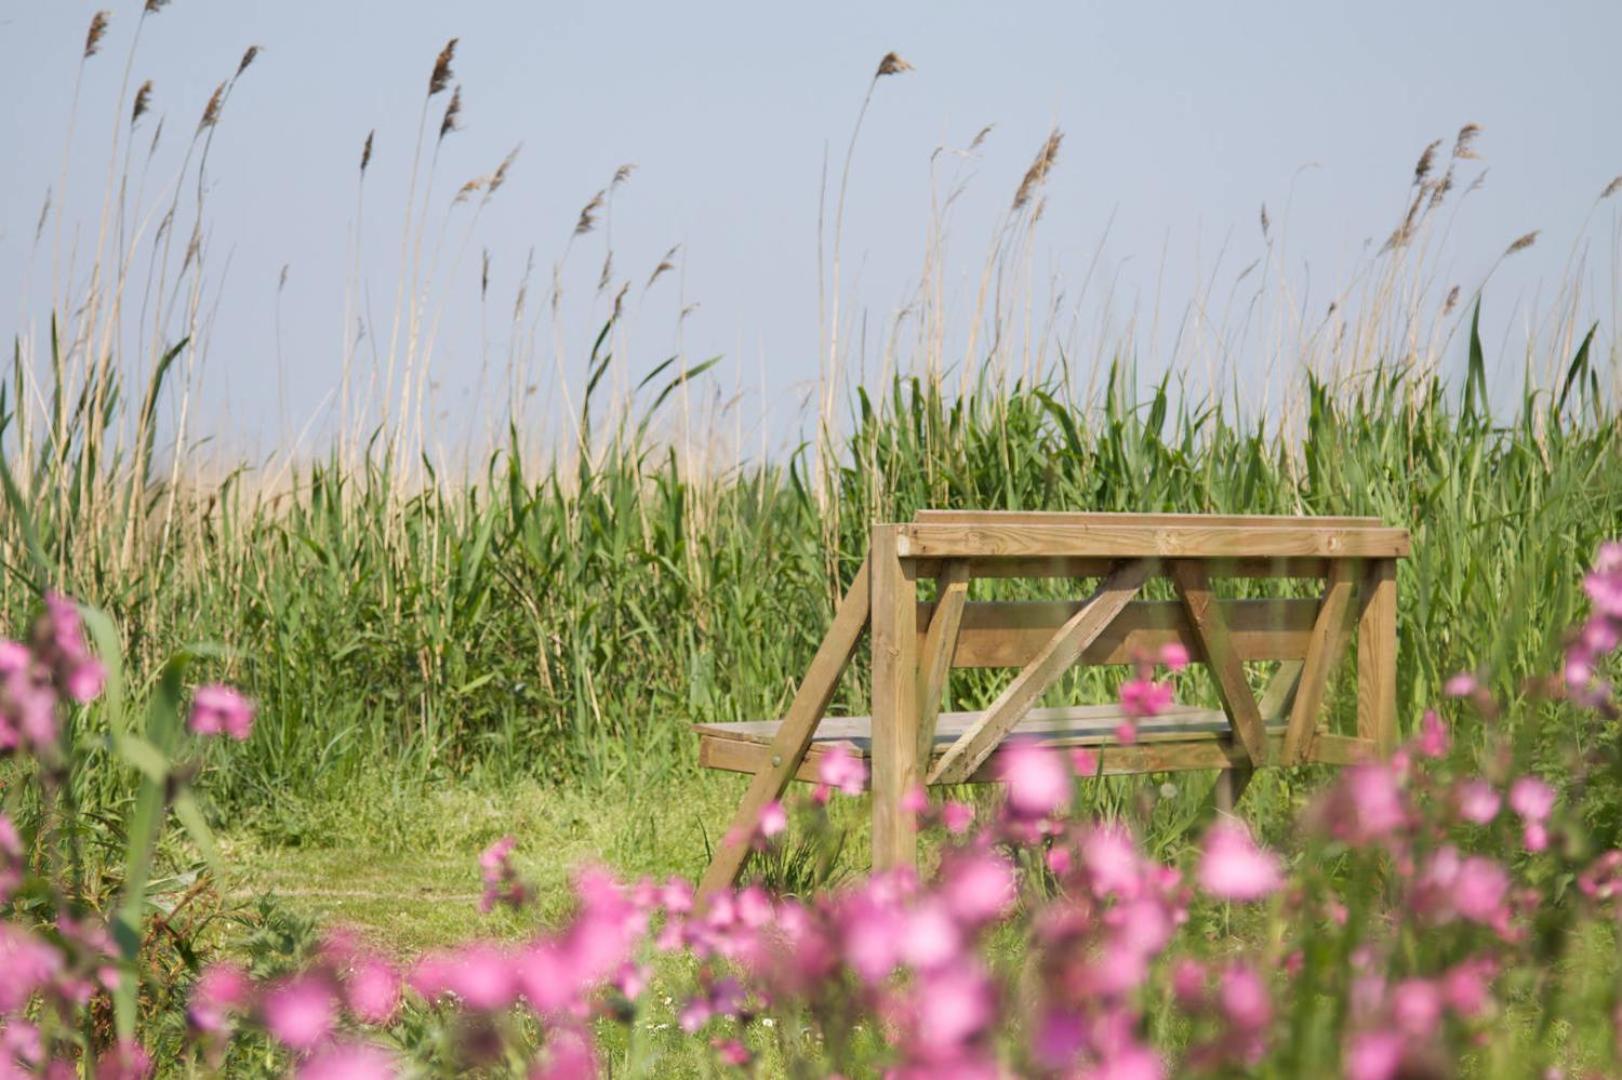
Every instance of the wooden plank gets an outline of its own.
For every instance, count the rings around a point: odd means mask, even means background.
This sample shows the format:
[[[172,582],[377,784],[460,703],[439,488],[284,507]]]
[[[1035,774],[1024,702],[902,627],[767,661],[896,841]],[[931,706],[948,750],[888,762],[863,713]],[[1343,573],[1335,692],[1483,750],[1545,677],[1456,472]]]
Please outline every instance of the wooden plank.
[[[780,797],[802,762],[837,687],[838,681],[853,655],[870,615],[869,564],[864,561],[836,610],[834,618],[810,664],[756,774],[700,883],[701,896],[733,884],[749,852],[745,836],[754,829],[763,806]]]
[[[1335,561],[1332,565],[1328,584],[1313,629],[1298,689],[1292,704],[1281,765],[1297,765],[1306,760],[1311,735],[1317,726],[1330,676],[1339,662],[1347,639],[1347,621],[1356,584],[1356,565],[1346,561]]]
[[[898,526],[898,551],[903,557],[920,558],[1079,556],[1127,558],[1261,558],[1305,556],[1323,558],[1388,558],[1408,555],[1408,532],[1397,528],[1295,526],[1260,529],[1243,526],[1183,525],[992,525],[910,524]]]
[[[1139,742],[1131,746],[1112,744],[1095,747],[1102,775],[1132,775],[1148,773],[1220,769],[1249,769],[1249,759],[1244,748],[1225,739],[1211,738],[1196,741],[1171,739]],[[748,773],[757,772],[769,751],[759,744],[706,736],[700,741],[700,761],[705,767]],[[1313,761],[1334,765],[1348,765],[1372,759],[1376,752],[1373,741],[1316,732],[1310,756]],[[817,779],[820,759],[827,750],[823,743],[816,744],[801,764],[796,778],[813,783]],[[992,754],[965,782],[972,783],[998,782],[1000,750]],[[1281,752],[1284,735],[1282,729],[1269,734],[1269,752]],[[1064,741],[1044,744],[1062,748],[1070,745]]]
[[[983,762],[1037,699],[1070,667],[1138,592],[1151,571],[1147,560],[1133,560],[1105,578],[1086,605],[1062,625],[1039,654],[992,703],[978,723],[960,737],[930,774],[931,782],[951,782],[967,778]]]
[[[969,602],[964,609],[951,666],[961,668],[1024,667],[1045,647],[1055,630],[1080,611],[1085,601],[1044,601],[982,602]],[[1219,600],[1235,649],[1247,662],[1305,658],[1320,604],[1315,599],[1290,599]],[[1180,601],[1132,601],[1084,652],[1078,662],[1089,665],[1129,664],[1172,643],[1181,643],[1193,653],[1196,641]],[[931,603],[919,604],[918,629],[922,636],[932,624],[936,607]]]
[[[917,593],[914,565],[899,555],[897,526],[883,525],[873,527],[870,554],[872,566],[872,677],[873,681],[872,792],[872,858],[875,871],[916,866],[917,849],[915,816],[904,809],[906,795],[921,782],[917,737],[918,717],[918,638],[915,630]]]
[[[1105,575],[1116,560],[1105,557],[1038,556],[1003,556],[969,558],[972,578],[1010,578],[1063,579],[1096,578]],[[1326,576],[1328,559],[1297,557],[1246,558],[1242,557],[1213,559],[1208,562],[1208,572],[1214,578],[1226,577],[1320,579]],[[1156,574],[1162,573],[1164,568],[1156,568]]]
[[[967,597],[970,579],[967,562],[954,559],[944,564],[940,577],[939,601],[929,606],[930,612],[920,645],[921,665],[918,734],[920,761],[926,760],[933,747],[935,729],[957,646],[960,625]],[[918,611],[922,612],[926,605],[919,604]]]
[[[1397,737],[1396,685],[1397,621],[1396,564],[1391,560],[1378,560],[1369,565],[1363,582],[1362,611],[1358,628],[1358,697],[1357,720],[1359,737],[1373,741],[1382,757],[1396,749]]]
[[[1383,527],[1382,519],[1372,516],[1253,515],[1234,515],[1191,513],[1150,513],[1094,511],[990,511],[926,509],[915,512],[913,522],[923,524],[975,524],[1038,525],[1053,524],[1161,526],[1170,525],[1213,525],[1255,528],[1293,527],[1303,525],[1346,527]]]
[[[1205,570],[1198,562],[1185,560],[1172,563],[1173,578],[1199,646],[1196,654],[1207,664],[1225,709],[1233,725],[1237,739],[1248,751],[1252,765],[1266,764],[1268,751],[1263,722],[1222,615],[1222,609],[1213,596]]]
[[[1069,745],[1092,745],[1112,739],[1125,714],[1118,702],[1100,705],[1065,706],[1030,709],[1011,734],[1063,740]],[[1226,738],[1232,730],[1223,710],[1174,703],[1162,714],[1139,722],[1138,738]],[[872,722],[869,716],[825,717],[815,732],[814,746],[828,746],[837,743],[865,757],[872,739]],[[694,724],[692,729],[701,736],[768,745],[775,740],[781,720]],[[982,719],[984,711],[951,711],[941,713],[931,754],[943,751]],[[1284,729],[1281,721],[1277,726],[1281,734]]]

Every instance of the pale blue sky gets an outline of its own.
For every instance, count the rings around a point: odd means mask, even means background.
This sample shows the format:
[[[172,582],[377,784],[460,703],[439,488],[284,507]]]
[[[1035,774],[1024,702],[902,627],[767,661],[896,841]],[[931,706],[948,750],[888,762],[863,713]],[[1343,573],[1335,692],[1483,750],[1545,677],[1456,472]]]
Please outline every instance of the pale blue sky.
[[[844,237],[847,303],[869,314],[867,364],[876,365],[878,328],[907,297],[925,252],[931,151],[994,123],[953,220],[948,294],[969,302],[996,219],[1051,125],[1067,133],[1035,258],[1038,275],[1079,291],[1095,251],[1104,255],[1088,289],[1145,320],[1159,279],[1164,309],[1179,310],[1218,258],[1230,278],[1263,253],[1258,207],[1289,227],[1288,267],[1312,311],[1321,310],[1371,238],[1378,247],[1401,213],[1415,156],[1426,143],[1476,121],[1488,179],[1457,223],[1440,276],[1471,286],[1516,235],[1542,228],[1539,243],[1504,267],[1486,293],[1496,350],[1520,348],[1531,311],[1551,297],[1599,190],[1622,169],[1621,2],[1511,2],[900,3],[732,4],[174,0],[144,29],[132,80],[155,79],[155,109],[169,125],[151,186],[172,174],[208,94],[251,43],[265,51],[233,94],[210,155],[211,265],[220,299],[207,362],[213,425],[272,444],[279,423],[275,299],[284,264],[280,350],[290,425],[298,426],[336,384],[357,157],[367,131],[378,130],[364,232],[373,316],[387,327],[406,176],[428,67],[446,38],[458,35],[465,129],[444,141],[438,190],[490,170],[518,142],[524,150],[451,280],[433,367],[443,410],[468,409],[482,351],[504,357],[513,292],[531,247],[542,292],[584,202],[625,162],[639,165],[612,209],[616,273],[634,281],[635,330],[619,381],[634,380],[671,351],[678,289],[700,306],[685,323],[682,345],[693,359],[724,352],[718,385],[743,387],[780,425],[817,370],[817,187],[826,152],[836,173],[868,76],[886,50],[897,49],[917,70],[880,83],[856,155]],[[68,204],[84,246],[95,229],[116,96],[141,0],[0,0],[0,331],[40,322],[48,296],[49,229],[24,296],[36,217],[62,163],[62,136],[85,26],[96,7],[110,7],[112,28],[84,77]],[[573,376],[603,306],[588,304],[603,257],[601,231],[575,243],[563,311]],[[1617,207],[1608,204],[1590,225],[1592,275],[1608,305],[1617,292],[1609,254]],[[682,269],[643,296],[642,284],[666,247],[683,244]],[[490,316],[481,337],[477,288],[480,248],[492,256]],[[1266,356],[1234,357],[1238,371],[1263,372]]]

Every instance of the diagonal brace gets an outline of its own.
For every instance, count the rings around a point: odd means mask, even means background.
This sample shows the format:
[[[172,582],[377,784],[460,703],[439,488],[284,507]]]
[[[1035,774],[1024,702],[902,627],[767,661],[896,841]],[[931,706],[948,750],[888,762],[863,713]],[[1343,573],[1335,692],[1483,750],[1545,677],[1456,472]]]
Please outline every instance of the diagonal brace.
[[[1354,567],[1350,560],[1338,559],[1331,563],[1329,581],[1310,637],[1299,686],[1292,704],[1282,752],[1282,765],[1296,765],[1305,761],[1330,677],[1346,646],[1349,634],[1348,617],[1355,588]]]
[[[1233,645],[1225,619],[1213,593],[1205,567],[1195,560],[1176,560],[1171,563],[1171,573],[1201,655],[1211,673],[1223,706],[1238,742],[1244,749],[1253,766],[1266,764],[1268,755],[1265,727],[1256,701],[1246,680],[1241,660]]]
[[[1153,560],[1138,559],[1119,564],[1100,584],[1082,608],[1067,621],[981,716],[946,752],[929,777],[929,784],[964,783],[994,750],[1032,706],[1080,657],[1139,591],[1153,569]]]

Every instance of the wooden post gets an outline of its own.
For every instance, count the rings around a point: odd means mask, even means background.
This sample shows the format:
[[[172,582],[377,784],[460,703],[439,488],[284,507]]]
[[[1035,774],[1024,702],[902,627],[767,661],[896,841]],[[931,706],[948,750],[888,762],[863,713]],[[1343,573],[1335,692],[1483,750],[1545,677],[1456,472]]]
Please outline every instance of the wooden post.
[[[918,657],[916,568],[912,560],[903,560],[898,553],[897,525],[874,526],[870,546],[872,654],[872,850],[874,870],[917,867],[917,846],[915,817],[902,806],[907,794],[922,782],[918,753]]]
[[[1294,766],[1304,762],[1320,716],[1330,677],[1337,665],[1345,644],[1348,614],[1355,586],[1354,567],[1346,560],[1334,560],[1331,565],[1329,579],[1311,637],[1301,680],[1290,711],[1281,764]]]
[[[1396,564],[1395,559],[1377,559],[1368,564],[1363,583],[1363,602],[1357,641],[1358,677],[1358,736],[1374,741],[1379,754],[1384,757],[1395,750],[1398,737],[1396,695],[1397,623]]]
[[[918,749],[920,768],[926,771],[933,755],[934,738],[947,681],[951,670],[970,581],[969,567],[966,560],[950,560],[943,565],[939,578],[939,597],[927,630],[920,659]]]

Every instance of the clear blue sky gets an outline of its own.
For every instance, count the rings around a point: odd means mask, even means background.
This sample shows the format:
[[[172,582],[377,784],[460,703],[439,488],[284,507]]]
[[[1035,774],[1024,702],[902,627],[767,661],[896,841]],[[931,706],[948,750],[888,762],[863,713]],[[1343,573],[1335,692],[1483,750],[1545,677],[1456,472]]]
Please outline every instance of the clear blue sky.
[[[995,221],[1050,126],[1066,132],[1034,265],[1079,290],[1095,251],[1121,317],[1148,309],[1163,266],[1163,306],[1176,311],[1222,255],[1229,278],[1263,253],[1258,207],[1289,227],[1289,272],[1318,309],[1371,240],[1378,246],[1402,211],[1415,156],[1426,143],[1476,121],[1488,180],[1459,221],[1440,275],[1471,285],[1516,235],[1542,228],[1540,242],[1504,268],[1486,294],[1498,352],[1520,349],[1531,313],[1550,299],[1599,190],[1622,169],[1621,5],[1614,0],[1308,3],[663,3],[173,0],[144,29],[132,80],[155,80],[154,110],[168,121],[153,187],[172,174],[209,93],[251,43],[265,51],[231,97],[210,157],[210,262],[219,299],[206,363],[216,432],[275,443],[280,389],[296,427],[335,385],[360,142],[377,129],[364,232],[372,308],[386,331],[404,191],[426,75],[441,44],[456,35],[465,129],[445,139],[437,184],[442,195],[524,144],[507,186],[484,213],[467,259],[438,293],[448,299],[433,366],[442,410],[468,409],[483,349],[502,355],[514,289],[532,247],[542,293],[585,201],[626,161],[639,165],[612,207],[616,274],[631,279],[636,331],[618,381],[633,381],[672,350],[679,289],[700,306],[685,323],[681,345],[693,359],[724,352],[717,385],[748,390],[751,414],[784,417],[817,370],[817,188],[826,153],[836,174],[868,76],[886,50],[898,50],[917,70],[879,84],[856,157],[845,230],[846,304],[869,313],[867,365],[875,367],[880,326],[906,298],[925,251],[932,149],[962,145],[994,122],[953,221],[949,288],[967,304]],[[24,297],[35,219],[62,162],[63,134],[86,23],[101,5],[113,14],[103,51],[86,69],[67,206],[83,247],[94,233],[116,96],[141,0],[5,0],[0,6],[0,330],[38,328],[48,295],[49,234]],[[563,308],[571,364],[578,368],[603,304],[590,305],[605,243],[600,230],[574,244]],[[1594,276],[1607,299],[1617,294],[1609,254],[1614,204],[1592,224]],[[666,247],[682,244],[680,270],[643,296],[642,284]],[[478,313],[479,250],[491,252],[491,301],[485,334]],[[1262,372],[1267,357],[1242,356],[1234,370]],[[286,265],[277,353],[277,280]]]

